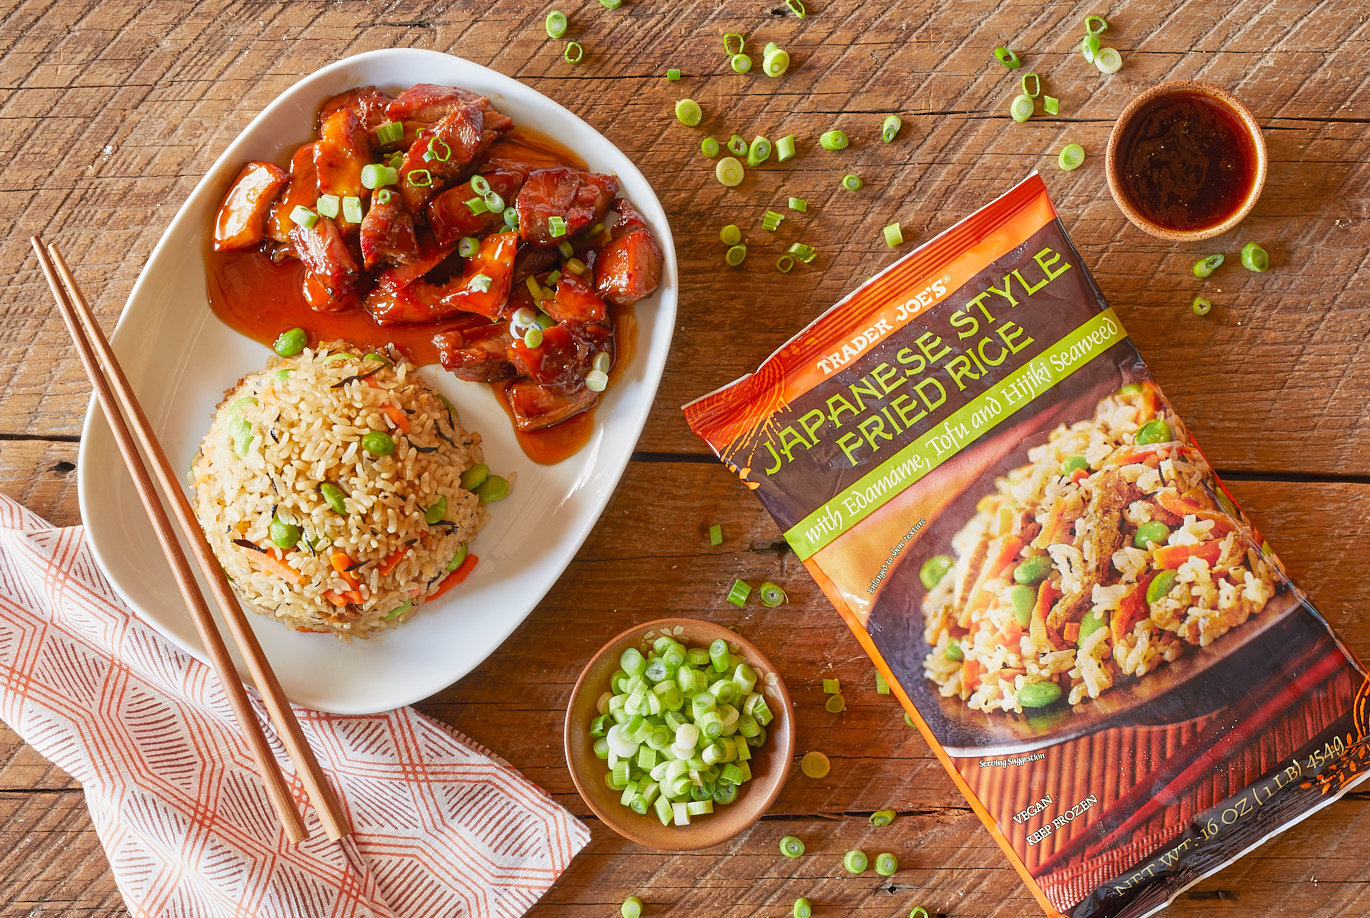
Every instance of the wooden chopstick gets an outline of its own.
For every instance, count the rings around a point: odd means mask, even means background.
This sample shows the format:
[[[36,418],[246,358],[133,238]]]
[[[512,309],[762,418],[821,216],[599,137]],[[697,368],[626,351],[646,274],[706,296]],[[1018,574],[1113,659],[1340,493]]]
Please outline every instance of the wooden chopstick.
[[[224,574],[207,543],[177,478],[91,309],[56,246],[45,248],[37,236],[30,239],[60,310],[158,536],[214,668],[229,697],[241,729],[288,837],[295,843],[307,836],[284,777],[259,723],[215,621],[190,570],[188,562],[138,449],[142,448],[204,576],[209,583],[279,735],[328,837],[334,841],[350,833],[344,815]]]

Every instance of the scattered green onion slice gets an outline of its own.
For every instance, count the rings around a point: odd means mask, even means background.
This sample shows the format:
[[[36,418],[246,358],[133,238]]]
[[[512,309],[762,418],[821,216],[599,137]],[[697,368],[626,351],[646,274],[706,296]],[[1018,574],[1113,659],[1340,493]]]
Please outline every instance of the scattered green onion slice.
[[[398,171],[391,167],[373,163],[363,166],[361,173],[361,182],[365,188],[374,189],[388,185],[396,184],[399,180]]]
[[[805,851],[805,846],[801,839],[794,836],[788,835],[781,838],[779,842],[779,847],[781,854],[792,859],[803,855]]]
[[[1248,242],[1241,251],[1241,263],[1248,270],[1259,273],[1267,270],[1269,266],[1269,255],[1258,243]]]
[[[309,229],[316,225],[319,218],[319,214],[312,210],[301,205],[296,205],[288,217],[293,223],[305,229]]]
[[[850,873],[855,874],[859,874],[865,871],[868,865],[868,859],[866,854],[862,851],[858,849],[852,849],[845,853],[843,859],[843,866]]]
[[[794,197],[790,197],[788,200],[788,205],[789,209],[802,213],[807,212],[808,206],[807,201],[803,199]]]
[[[1064,171],[1073,171],[1083,163],[1085,158],[1085,151],[1080,144],[1071,143],[1062,148],[1058,157],[1058,165]]]
[[[1207,315],[1210,311],[1212,307],[1212,302],[1201,296],[1196,296],[1192,304],[1192,310],[1195,315],[1201,317]]]
[[[909,913],[908,918],[930,918],[930,916],[926,909],[922,906],[915,906]]]
[[[806,14],[806,8],[802,0],[786,0],[786,4],[793,13],[799,18],[805,18]]]
[[[409,184],[416,187],[430,187],[433,183],[432,173],[426,169],[416,169],[409,172],[406,177]]]
[[[730,57],[740,53],[744,50],[745,44],[745,39],[743,35],[739,33],[724,33],[723,39],[724,50]]]
[[[898,869],[898,860],[892,853],[886,852],[882,852],[876,856],[874,867],[878,875],[887,877],[893,875]]]
[[[825,710],[834,714],[842,712],[845,708],[845,698],[840,694],[834,694],[829,697],[825,704]]]
[[[794,918],[812,918],[812,904],[806,897],[800,897],[795,900],[792,912]],[[787,4],[793,5],[799,0],[787,0]]]
[[[1103,17],[1095,15],[1090,15],[1086,17],[1084,22],[1087,35],[1094,36],[1100,34],[1108,29],[1108,23]]]
[[[735,580],[727,596],[727,600],[738,607],[743,607],[751,592],[751,586],[740,580]]]
[[[439,137],[435,136],[430,138],[427,149],[423,155],[424,161],[432,162],[430,161],[446,162],[450,161],[452,152],[450,146],[443,140]]]
[[[894,247],[903,243],[903,238],[900,224],[898,222],[885,226],[882,232],[886,243],[889,247]]]
[[[776,143],[777,158],[779,162],[785,162],[792,158],[795,154],[795,140],[793,135],[787,135],[779,139]]]
[[[1002,46],[995,49],[994,53],[999,62],[1008,68],[1015,69],[1021,67],[1021,62],[1016,53],[1006,47]]]
[[[836,679],[828,679],[826,678],[822,680],[822,689],[825,694],[830,695],[840,694],[840,680]]]
[[[740,229],[735,224],[728,224],[723,227],[720,232],[720,238],[723,243],[730,246],[738,244],[742,238]]]
[[[322,216],[336,219],[339,215],[340,211],[340,199],[337,195],[325,194],[319,197],[316,202],[316,210]]]
[[[497,193],[492,190],[484,199],[488,212],[499,214],[503,212],[505,208],[505,200]]]
[[[483,198],[491,193],[492,190],[487,179],[481,175],[473,175],[469,182],[469,186],[476,195]]]
[[[675,112],[677,118],[682,124],[692,127],[698,125],[702,119],[702,108],[692,99],[687,98],[676,101]]]
[[[752,141],[748,148],[746,159],[747,165],[753,167],[759,166],[769,158],[772,150],[772,146],[769,140],[762,136],[757,136]]]
[[[788,602],[788,597],[784,590],[773,582],[764,581],[758,589],[758,594],[763,606],[773,608]],[[785,255],[781,258],[788,258],[792,256]]]
[[[833,130],[822,133],[819,139],[820,145],[824,150],[835,151],[842,150],[848,146],[849,140],[846,134],[839,130]]]
[[[393,189],[387,188],[378,189],[373,199],[376,204],[387,204],[392,200],[394,193]]]
[[[701,142],[701,151],[706,157],[713,158],[717,156],[720,152],[720,144],[714,137],[705,137]]]
[[[808,777],[815,779],[820,779],[824,777],[830,772],[831,764],[830,759],[823,753],[816,751],[812,751],[804,754],[800,761],[801,772]]]
[[[710,546],[717,546],[721,544],[722,540],[722,532],[720,524],[712,524],[709,529],[709,542]]]
[[[1195,277],[1204,278],[1208,278],[1219,267],[1224,263],[1226,257],[1222,254],[1214,254],[1205,257],[1194,264],[1192,271]]]
[[[775,211],[767,210],[763,218],[763,228],[771,232],[776,231],[784,219],[784,215]]]
[[[752,67],[752,62],[750,57],[745,54],[738,53],[733,55],[731,59],[731,65],[733,70],[740,74],[744,74],[750,71]]]
[[[1025,94],[1020,94],[1013,99],[1010,108],[1010,114],[1013,120],[1020,123],[1027,121],[1031,118],[1035,111],[1035,103],[1033,99]]]
[[[489,211],[489,207],[484,198],[478,197],[472,197],[464,202],[466,206],[472,215],[477,215],[485,213]]]
[[[404,133],[403,123],[388,121],[377,126],[376,131],[378,141],[382,146],[397,143],[403,139]]]
[[[586,388],[595,392],[602,392],[607,388],[608,378],[607,373],[597,370],[592,370],[586,376],[585,380]]]
[[[558,10],[553,10],[547,14],[545,22],[546,31],[548,36],[553,39],[560,39],[565,33],[568,26],[568,20],[564,13]]]
[[[307,333],[303,328],[297,327],[282,332],[273,345],[274,352],[282,357],[291,357],[300,354],[307,344]]]
[[[811,263],[816,256],[816,251],[814,247],[803,243],[796,242],[790,246],[788,252],[800,261],[806,264]]]
[[[511,230],[518,231],[519,225],[517,208],[512,205],[505,208],[503,215],[505,225]]]
[[[721,158],[716,166],[715,174],[719,182],[728,187],[735,187],[743,181],[745,172],[742,162],[731,156]]]
[[[1080,52],[1087,62],[1093,63],[1096,55],[1100,49],[1101,43],[1097,36],[1087,34],[1081,43]]]
[[[841,183],[843,188],[850,190],[857,190],[861,188],[863,183],[859,176],[852,174],[848,174],[843,177]]]
[[[600,0],[602,6],[608,9],[613,10],[620,8],[622,4],[622,0]]]
[[[1033,99],[1037,98],[1041,93],[1041,84],[1040,77],[1034,72],[1029,71],[1021,76],[1021,84],[1024,94]]]
[[[548,234],[555,239],[567,234],[567,225],[564,217],[557,215],[553,215],[547,218],[547,224]]]
[[[592,369],[602,372],[607,374],[612,365],[612,358],[607,351],[599,351],[594,357],[592,361]]]
[[[1042,98],[1044,111],[1049,115],[1059,115],[1059,99],[1045,94]]]
[[[480,241],[475,237],[468,236],[460,239],[457,248],[460,256],[469,258],[477,253],[480,248]]]
[[[470,278],[470,285],[481,292],[489,292],[493,282],[493,278],[483,273],[479,273]]]
[[[906,712],[903,715],[903,719],[906,725],[911,728],[916,728],[916,725],[911,716]]]
[[[525,346],[531,348],[536,348],[541,346],[543,339],[543,330],[536,326],[525,331],[522,339]]]
[[[363,215],[361,201],[359,197],[351,195],[342,197],[342,212],[345,220],[351,223],[358,224],[362,223]]]
[[[622,918],[641,918],[643,910],[643,904],[640,898],[633,896],[629,896],[622,904],[620,909]],[[611,0],[601,0],[607,6]],[[616,4],[621,0],[612,0]]]
[[[681,69],[675,68],[668,68],[666,75],[666,79],[673,82],[681,80],[682,74]]]
[[[1099,71],[1105,74],[1114,74],[1122,67],[1122,60],[1120,54],[1114,48],[1104,46],[1098,49],[1094,56],[1094,64]]]
[[[746,140],[739,135],[734,134],[727,143],[727,147],[730,152],[737,156],[744,156],[748,151],[748,145]]]
[[[584,49],[577,41],[572,41],[567,44],[563,54],[564,59],[569,63],[574,65],[580,63],[584,56]]]
[[[897,136],[902,126],[902,120],[898,115],[890,114],[884,120],[882,124],[882,141],[886,143],[892,142]]]
[[[777,50],[773,53],[766,55],[763,59],[763,73],[769,77],[779,77],[787,71],[790,63],[790,56],[785,50]]]
[[[890,687],[888,682],[878,669],[875,673],[876,689],[878,695],[890,695]]]
[[[787,254],[782,254],[777,260],[776,264],[777,270],[781,273],[788,273],[795,267],[795,261],[793,257]]]
[[[894,819],[896,815],[895,811],[887,809],[873,812],[869,818],[871,825],[881,827],[890,824]]]

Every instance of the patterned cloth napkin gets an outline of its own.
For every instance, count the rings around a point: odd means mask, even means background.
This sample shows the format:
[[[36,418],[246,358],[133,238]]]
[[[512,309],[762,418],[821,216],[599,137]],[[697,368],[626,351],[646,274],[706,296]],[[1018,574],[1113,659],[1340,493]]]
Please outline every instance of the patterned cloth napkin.
[[[130,913],[159,918],[308,918],[520,916],[546,891],[590,837],[585,827],[507,764],[458,733],[408,708],[371,716],[338,716],[297,708],[301,726],[342,804],[354,832],[340,842],[327,841],[311,808],[305,822],[313,837],[297,845],[288,844],[235,724],[230,705],[212,670],[163,640],[123,605],[94,562],[80,527],[58,529],[0,495],[0,716],[33,747],[82,783],[91,815]],[[301,807],[307,798],[255,693],[249,693]]]

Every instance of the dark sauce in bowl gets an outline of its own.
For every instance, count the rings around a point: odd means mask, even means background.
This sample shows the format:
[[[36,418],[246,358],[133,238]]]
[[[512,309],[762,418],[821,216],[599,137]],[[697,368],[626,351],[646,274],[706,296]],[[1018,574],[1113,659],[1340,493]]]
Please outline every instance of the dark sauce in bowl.
[[[1238,114],[1219,101],[1202,93],[1181,91],[1159,96],[1143,106],[1128,122],[1118,145],[1119,178],[1123,194],[1142,218],[1158,226],[1175,231],[1199,231],[1220,225],[1242,209],[1255,184],[1258,170],[1257,151],[1247,127]]]

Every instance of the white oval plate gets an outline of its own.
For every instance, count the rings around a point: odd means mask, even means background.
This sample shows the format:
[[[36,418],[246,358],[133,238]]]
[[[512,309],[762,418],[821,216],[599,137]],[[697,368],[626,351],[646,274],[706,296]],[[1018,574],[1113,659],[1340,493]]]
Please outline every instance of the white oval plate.
[[[303,79],[274,100],[225,150],[177,213],[140,274],[112,338],[115,349],[174,467],[186,470],[222,393],[247,372],[263,367],[271,351],[222,324],[207,305],[204,257],[206,237],[224,187],[244,162],[255,158],[285,163],[296,146],[310,140],[316,111],[325,98],[355,86],[373,84],[393,93],[420,82],[459,86],[485,94],[517,123],[534,127],[579,154],[593,171],[617,174],[625,196],[643,213],[665,255],[660,289],[635,307],[639,329],[637,353],[596,410],[594,435],[581,451],[554,466],[537,465],[521,453],[507,416],[488,386],[460,381],[438,367],[425,368],[424,376],[458,405],[465,426],[482,433],[488,465],[517,479],[508,499],[491,506],[491,520],[472,545],[481,560],[468,580],[397,629],[347,644],[325,635],[295,633],[272,619],[250,614],[256,634],[291,702],[334,713],[369,713],[392,709],[432,695],[474,669],[526,618],[570,562],[602,511],[624,469],[651,407],[671,340],[677,303],[677,266],[667,217],[646,179],[617,148],[577,116],[532,89],[487,68],[443,53],[414,48],[368,52],[332,64]],[[97,561],[121,595],[143,619],[183,649],[204,660],[203,648],[117,450],[103,412],[92,402],[80,443],[79,505]]]

